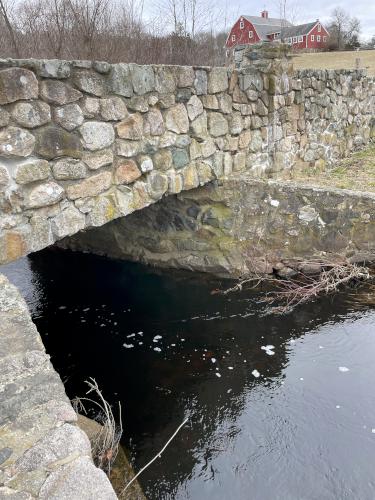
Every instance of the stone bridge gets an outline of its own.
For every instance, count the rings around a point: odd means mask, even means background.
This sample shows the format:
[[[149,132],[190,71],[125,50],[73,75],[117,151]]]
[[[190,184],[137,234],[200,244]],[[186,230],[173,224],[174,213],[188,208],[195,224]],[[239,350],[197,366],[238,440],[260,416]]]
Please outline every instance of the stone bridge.
[[[0,265],[63,240],[66,245],[162,264],[173,258],[176,266],[222,273],[242,270],[243,255],[253,251],[255,241],[259,242],[261,273],[279,269],[278,260],[315,249],[365,248],[375,251],[375,196],[320,190],[279,182],[300,168],[316,172],[374,137],[374,82],[362,71],[302,71],[295,74],[281,47],[261,48],[261,58],[250,52],[250,63],[238,69],[201,67],[114,65],[103,62],[43,60],[0,60]],[[24,302],[15,288],[0,274],[0,498],[71,498],[108,500],[116,497],[104,473],[93,465],[88,437],[75,426],[77,417],[65,395],[63,384],[53,369]],[[275,262],[263,261],[268,249],[276,247]],[[84,231],[106,225],[104,232]],[[145,209],[169,194],[169,199]],[[129,498],[141,498],[134,491]]]
[[[241,69],[170,66],[141,66],[134,64],[110,64],[103,62],[44,60],[0,60],[0,264],[46,247],[63,238],[92,227],[97,227],[141,209],[168,195],[202,186],[215,179],[222,179],[233,173],[255,177],[287,176],[294,168],[318,169],[368,141],[373,134],[374,82],[362,71],[304,71],[294,74],[289,60],[280,57],[280,49],[266,49],[260,59]]]

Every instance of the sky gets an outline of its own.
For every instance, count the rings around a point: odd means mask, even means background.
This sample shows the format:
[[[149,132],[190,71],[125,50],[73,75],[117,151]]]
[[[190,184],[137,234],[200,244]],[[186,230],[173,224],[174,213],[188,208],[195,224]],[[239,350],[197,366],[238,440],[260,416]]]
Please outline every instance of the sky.
[[[337,2],[330,2],[326,0],[290,0],[287,4],[286,10],[288,19],[288,10],[292,13],[292,17],[296,17],[291,21],[295,24],[314,21],[319,18],[323,24],[329,22],[333,9],[339,7],[345,10],[352,16],[359,18],[361,25],[361,39],[368,39],[375,35],[375,0],[341,0]],[[266,1],[266,0],[257,1],[253,0],[240,0],[237,2],[228,2],[233,12],[234,18],[242,14],[249,15],[260,15],[261,10],[265,9],[269,11],[269,17],[279,17],[280,10],[278,6],[280,3],[275,0]],[[227,0],[217,0],[214,5],[219,6],[222,1],[224,6]]]

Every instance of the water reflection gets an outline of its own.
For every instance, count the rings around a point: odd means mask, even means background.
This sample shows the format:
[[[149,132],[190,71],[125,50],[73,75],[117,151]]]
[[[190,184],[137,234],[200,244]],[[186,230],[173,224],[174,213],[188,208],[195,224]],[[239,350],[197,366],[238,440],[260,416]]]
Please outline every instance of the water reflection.
[[[158,272],[136,265],[70,252],[45,251],[7,267],[5,272],[21,289],[28,301],[53,363],[65,380],[69,396],[85,393],[83,381],[90,376],[95,377],[109,399],[123,402],[125,439],[137,469],[144,465],[163,445],[187,415],[189,422],[162,457],[143,475],[142,484],[150,499],[311,499],[374,498],[375,420],[374,309],[357,298],[354,304],[347,293],[333,299],[324,299],[299,309],[286,317],[265,316],[257,301],[257,294],[247,292],[229,297],[209,294],[219,284],[205,277],[168,272]],[[253,375],[254,369],[260,373],[259,379]]]

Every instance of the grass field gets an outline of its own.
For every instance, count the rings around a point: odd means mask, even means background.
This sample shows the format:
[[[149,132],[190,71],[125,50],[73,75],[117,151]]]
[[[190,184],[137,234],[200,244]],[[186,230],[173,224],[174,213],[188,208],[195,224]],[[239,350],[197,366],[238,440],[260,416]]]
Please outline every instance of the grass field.
[[[356,65],[355,61],[358,57],[360,60],[360,68],[368,68],[368,74],[375,76],[375,50],[366,50],[364,51],[332,52],[309,53],[297,54],[293,57],[293,62],[295,69],[353,69]]]
[[[349,189],[375,192],[375,144],[370,144],[366,149],[354,153],[348,157],[338,162],[337,164],[318,173],[313,171],[296,172],[293,176],[293,180],[319,186],[330,187],[335,187],[345,189]]]

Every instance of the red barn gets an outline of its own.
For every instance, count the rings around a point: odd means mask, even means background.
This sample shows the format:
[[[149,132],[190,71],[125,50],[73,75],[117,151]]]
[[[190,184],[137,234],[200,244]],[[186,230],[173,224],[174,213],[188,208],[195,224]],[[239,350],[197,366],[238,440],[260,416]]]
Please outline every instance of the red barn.
[[[267,11],[263,11],[260,16],[242,16],[236,21],[229,34],[226,41],[226,47],[229,49],[239,45],[255,44],[259,42],[282,41],[291,45],[295,49],[323,49],[328,41],[329,34],[319,20],[313,22],[295,26],[285,19],[269,18]]]

